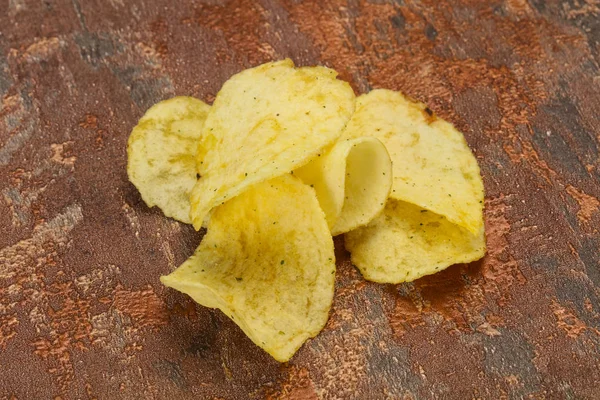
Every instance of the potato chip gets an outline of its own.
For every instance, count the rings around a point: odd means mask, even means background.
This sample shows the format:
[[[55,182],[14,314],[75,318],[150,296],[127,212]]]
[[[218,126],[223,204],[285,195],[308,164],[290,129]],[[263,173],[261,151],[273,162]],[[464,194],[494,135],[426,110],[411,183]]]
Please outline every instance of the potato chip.
[[[208,307],[219,308],[238,325],[252,341],[279,361],[287,361],[307,339],[316,336],[326,323],[334,292],[335,257],[332,239],[324,216],[313,189],[289,174],[254,185],[243,193],[215,209],[208,224],[208,231],[194,254],[175,271],[160,280],[166,285],[189,295],[197,302]]]
[[[390,199],[386,205],[384,212],[368,225],[345,234],[345,246],[351,253],[352,262],[357,266],[365,278],[371,281],[385,283],[398,283],[415,280],[423,276],[435,273],[457,263],[468,263],[481,258],[485,253],[485,241],[483,228],[475,235],[464,228],[450,222],[442,216],[406,202]]]
[[[368,223],[383,210],[392,185],[392,167],[390,158],[384,145],[378,139],[370,137],[362,137],[338,142],[327,152],[294,172],[296,176],[300,177],[304,182],[314,187],[321,206],[325,212],[332,235],[337,235],[351,230]]]
[[[201,101],[191,97],[177,97],[157,103],[149,109],[134,128],[128,140],[128,161],[127,170],[129,179],[139,190],[144,201],[149,207],[158,206],[165,215],[185,223],[192,223],[189,215],[190,205],[189,194],[197,180],[195,160],[198,142],[206,116],[210,107]]]
[[[484,190],[477,161],[471,152],[462,134],[449,123],[436,117],[424,104],[411,101],[400,93],[388,90],[376,90],[357,98],[356,110],[344,133],[344,137],[350,138],[368,135],[379,138],[386,146],[392,160],[394,180],[390,197],[411,203],[444,216],[450,221],[465,228],[474,234],[478,234],[483,226],[483,206]]]
[[[482,257],[485,252],[485,241],[483,223],[483,186],[478,165],[462,134],[449,123],[438,118],[423,104],[409,100],[399,93],[387,90],[375,90],[358,98],[356,110],[343,135],[345,139],[369,134],[378,138],[385,144],[393,163],[393,180],[392,191],[383,213],[368,225],[346,234],[345,239],[347,248],[351,253],[352,260],[366,279],[378,282],[397,283],[414,280],[422,276],[434,273],[453,264],[473,261]]]
[[[267,64],[238,73],[226,82],[217,96],[205,122],[198,153],[198,171],[201,176],[191,193],[191,215],[195,228],[199,229],[210,210],[241,193],[252,185],[289,172],[307,163],[326,147],[338,138],[354,110],[355,96],[349,84],[336,79],[336,71],[323,67],[311,67],[295,68],[291,59]]]

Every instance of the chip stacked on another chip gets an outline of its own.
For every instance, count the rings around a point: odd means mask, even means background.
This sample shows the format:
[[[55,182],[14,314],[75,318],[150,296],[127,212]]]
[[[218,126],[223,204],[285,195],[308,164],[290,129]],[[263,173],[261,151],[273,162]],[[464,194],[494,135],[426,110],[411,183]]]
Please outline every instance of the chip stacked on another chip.
[[[437,272],[453,264],[474,261],[486,254],[483,221],[483,184],[477,163],[462,134],[447,122],[436,117],[425,105],[409,100],[400,93],[387,90],[375,90],[356,99],[348,83],[336,79],[337,72],[323,67],[297,67],[288,59],[239,72],[224,84],[212,107],[189,97],[177,97],[154,105],[135,127],[128,142],[128,174],[148,206],[159,206],[167,216],[208,229],[194,254],[174,272],[160,279],[164,284],[187,294],[202,305],[221,309],[258,345],[279,361],[287,361],[307,339],[316,336],[325,325],[333,297],[335,262],[332,235],[345,234],[345,242],[354,263],[368,280],[397,284]]]

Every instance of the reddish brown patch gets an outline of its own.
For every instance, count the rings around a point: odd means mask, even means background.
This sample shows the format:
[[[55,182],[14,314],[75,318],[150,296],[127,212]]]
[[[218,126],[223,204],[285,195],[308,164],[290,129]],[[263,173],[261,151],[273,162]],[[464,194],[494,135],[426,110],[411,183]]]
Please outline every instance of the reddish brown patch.
[[[579,206],[579,210],[577,213],[577,217],[580,223],[588,223],[591,219],[593,215],[597,212],[600,206],[600,201],[596,198],[583,192],[584,191],[579,190],[573,186],[569,185],[566,188],[567,193],[575,200],[576,200]]]
[[[99,127],[99,122],[97,116],[90,114],[86,114],[83,120],[79,122],[79,126],[87,130],[95,132],[95,142],[99,150],[104,146],[104,138],[107,133],[105,129]]]
[[[263,8],[259,2],[245,0],[236,2],[228,2],[223,5],[200,4],[195,10],[193,21],[201,26],[219,33],[227,42],[228,48],[234,50],[234,54],[239,57],[242,63],[247,63],[252,66],[272,60],[275,56],[272,46],[264,40],[260,40],[264,37],[267,27],[267,23]],[[220,50],[215,54],[217,62],[231,62],[233,54],[229,51]]]
[[[98,128],[98,117],[92,114],[85,114],[84,118],[83,120],[79,122],[79,126],[85,129],[94,129]]]
[[[165,304],[162,299],[157,296],[153,289],[149,285],[146,289],[140,290],[127,290],[118,285],[114,294],[114,299],[112,306],[117,310],[130,316],[136,327],[142,328],[146,327],[153,328],[157,328],[168,323],[169,319],[169,314]]]
[[[71,150],[73,142],[69,141],[64,143],[58,144],[51,144],[50,146],[53,154],[52,155],[51,160],[55,162],[72,168],[76,160],[76,156],[72,155]]]
[[[175,303],[173,307],[169,311],[170,313],[175,315],[182,316],[191,320],[195,320],[198,318],[196,308],[196,304],[190,299],[186,299],[189,300],[183,303],[184,304],[179,303]]]
[[[16,331],[19,321],[14,314],[0,316],[0,350],[4,350],[8,344],[9,340],[16,336]],[[0,297],[4,296],[3,289],[0,292]]]
[[[165,59],[167,56],[169,51],[167,42],[168,28],[167,22],[163,19],[159,19],[150,24],[150,30],[152,33],[153,39],[153,46],[155,51],[159,56],[160,58]]]
[[[505,290],[514,284],[524,284],[526,281],[517,264],[512,254],[508,239],[508,235],[510,231],[510,224],[506,213],[508,208],[504,195],[498,198],[487,200],[485,209],[487,252],[486,258],[484,260],[482,273],[487,283],[484,290],[489,294],[498,299],[499,304],[504,305],[510,294]]]
[[[55,54],[63,43],[58,39],[60,38],[53,37],[49,38],[43,38],[36,41],[27,47],[23,54],[23,56],[27,62],[38,62],[42,60],[46,60]]]
[[[75,374],[75,368],[72,361],[72,352],[78,350],[85,350],[89,342],[89,335],[92,329],[89,317],[90,301],[86,299],[79,299],[71,282],[57,283],[51,285],[45,293],[50,307],[40,311],[43,315],[38,312],[34,318],[36,328],[42,335],[33,340],[34,353],[43,359],[49,361],[51,366],[48,371],[56,377],[61,391],[67,391],[71,385]]]
[[[526,0],[506,0],[507,11],[514,15],[521,17],[533,16],[532,8]]]
[[[423,308],[421,303],[413,299],[401,297],[397,297],[393,311],[389,319],[390,325],[395,335],[399,337],[403,335],[408,330],[414,329],[416,327],[425,325],[425,321],[423,318]]]
[[[288,369],[288,377],[279,390],[266,394],[265,398],[271,400],[317,400],[318,398],[313,382],[310,377],[308,369],[296,367],[293,366]]]
[[[584,17],[590,15],[596,15],[596,16],[600,14],[600,3],[596,0],[592,0],[590,1],[579,1],[572,3],[563,3],[563,6],[569,19],[575,19],[579,17]]]
[[[576,338],[584,332],[588,327],[578,318],[572,313],[562,306],[556,301],[552,301],[551,308],[557,320],[558,326],[565,331],[568,337],[572,338]]]

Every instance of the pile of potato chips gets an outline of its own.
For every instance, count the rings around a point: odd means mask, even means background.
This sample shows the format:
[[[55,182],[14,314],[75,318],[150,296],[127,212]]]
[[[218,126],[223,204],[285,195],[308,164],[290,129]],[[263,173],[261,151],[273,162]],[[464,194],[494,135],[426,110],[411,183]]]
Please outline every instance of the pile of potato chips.
[[[345,234],[345,243],[353,261],[366,279],[377,282],[396,283],[411,281],[458,263],[474,262],[486,253],[483,220],[484,191],[479,167],[462,134],[447,122],[436,117],[427,107],[391,90],[376,90],[357,98],[348,83],[337,79],[336,71],[323,67],[296,68],[290,60],[269,63],[237,73],[224,84],[211,107],[191,97],[178,97],[158,103],[149,109],[133,130],[128,142],[128,175],[148,206],[158,206],[167,216],[208,230],[194,254],[170,275],[161,277],[163,284],[187,294],[206,307],[219,308],[243,330],[251,340],[279,361],[288,361],[306,340],[317,335],[326,323],[334,292],[335,262],[332,235]]]

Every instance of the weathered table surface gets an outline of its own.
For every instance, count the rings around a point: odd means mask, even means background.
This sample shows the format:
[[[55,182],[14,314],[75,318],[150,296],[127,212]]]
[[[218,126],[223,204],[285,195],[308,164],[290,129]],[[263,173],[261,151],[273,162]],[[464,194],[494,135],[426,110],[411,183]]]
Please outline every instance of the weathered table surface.
[[[0,0],[0,398],[124,399],[282,398],[293,399],[474,398],[598,398],[600,394],[600,284],[599,227],[600,3],[596,0],[536,0],[260,1]],[[396,89],[421,100],[463,130],[480,163],[487,190],[486,211],[489,251],[484,261],[456,267],[413,283],[394,286],[367,283],[349,262],[341,240],[337,240],[338,275],[334,305],[328,326],[287,364],[276,363],[219,312],[196,306],[188,297],[162,287],[158,279],[188,257],[202,236],[146,207],[126,176],[126,141],[131,128],[151,104],[174,95],[192,95],[211,102],[224,80],[241,69],[288,56],[301,65],[325,64],[334,68],[361,93],[377,87]]]

